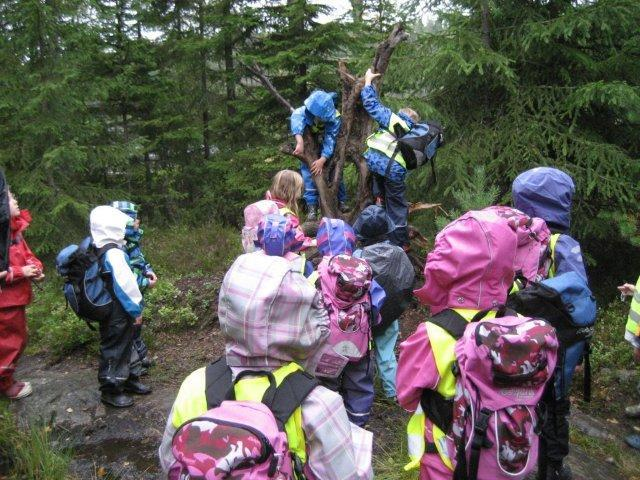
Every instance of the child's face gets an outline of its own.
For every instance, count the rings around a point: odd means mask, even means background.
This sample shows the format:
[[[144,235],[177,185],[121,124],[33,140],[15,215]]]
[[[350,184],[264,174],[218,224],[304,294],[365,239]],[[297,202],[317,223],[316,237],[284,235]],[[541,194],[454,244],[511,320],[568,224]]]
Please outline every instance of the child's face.
[[[9,201],[9,205],[10,215],[11,217],[15,217],[19,215],[20,213],[20,209],[17,201],[11,192],[8,193]]]
[[[140,226],[140,220],[141,219],[137,218],[133,221],[133,228],[136,230],[138,230]]]

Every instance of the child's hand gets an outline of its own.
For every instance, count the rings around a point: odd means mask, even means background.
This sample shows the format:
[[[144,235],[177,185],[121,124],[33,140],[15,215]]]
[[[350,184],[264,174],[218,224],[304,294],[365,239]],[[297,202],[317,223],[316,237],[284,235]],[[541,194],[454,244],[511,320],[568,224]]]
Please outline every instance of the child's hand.
[[[146,275],[149,281],[149,285],[148,286],[149,288],[153,288],[156,284],[158,279],[154,272],[148,272]]]
[[[323,156],[321,157],[312,163],[310,171],[311,170],[312,174],[317,175],[321,175],[323,170],[324,164],[325,164],[327,159]]]
[[[371,85],[373,79],[377,78],[382,74],[378,73],[373,73],[372,69],[369,68],[365,74],[365,84],[366,86]]]
[[[33,281],[38,282],[42,282],[45,278],[45,274],[41,272],[37,276],[33,278]]]
[[[618,289],[623,295],[628,296],[632,296],[635,292],[635,286],[631,284],[627,283],[617,287]]]
[[[299,135],[296,135],[296,146],[293,152],[293,155],[298,156],[302,155],[304,152],[304,140],[302,136],[302,135],[297,134]]]
[[[36,277],[42,273],[40,271],[36,266],[32,265],[26,265],[22,267],[22,275],[27,278],[31,278]]]
[[[4,279],[4,277],[5,279],[8,273],[7,271],[0,271],[0,280]]]
[[[138,326],[143,324],[143,319],[142,314],[135,319],[134,325]]]

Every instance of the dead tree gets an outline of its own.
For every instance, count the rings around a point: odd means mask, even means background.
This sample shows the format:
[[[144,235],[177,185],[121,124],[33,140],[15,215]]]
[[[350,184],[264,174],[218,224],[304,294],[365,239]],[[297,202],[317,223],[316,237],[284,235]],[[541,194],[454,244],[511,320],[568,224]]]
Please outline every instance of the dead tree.
[[[323,174],[313,176],[319,194],[321,211],[325,217],[338,218],[344,216],[338,211],[337,194],[345,165],[349,162],[355,163],[358,173],[358,184],[355,204],[353,210],[345,216],[349,219],[354,218],[372,198],[369,183],[369,171],[362,155],[365,148],[366,139],[371,132],[373,122],[360,103],[360,94],[364,84],[364,78],[351,74],[343,60],[338,65],[338,72],[341,80],[342,90],[341,118],[342,124],[331,163],[331,169],[325,168]],[[396,24],[386,40],[378,45],[371,67],[373,71],[384,75],[388,67],[390,59],[397,45],[408,37],[402,24]],[[246,67],[290,113],[294,110],[292,104],[281,95],[258,65]],[[304,135],[305,146],[303,154],[299,158],[310,167],[319,156],[319,146],[315,136],[306,129]],[[293,155],[292,147],[287,145],[280,148],[284,152]],[[382,76],[373,81],[379,88]]]

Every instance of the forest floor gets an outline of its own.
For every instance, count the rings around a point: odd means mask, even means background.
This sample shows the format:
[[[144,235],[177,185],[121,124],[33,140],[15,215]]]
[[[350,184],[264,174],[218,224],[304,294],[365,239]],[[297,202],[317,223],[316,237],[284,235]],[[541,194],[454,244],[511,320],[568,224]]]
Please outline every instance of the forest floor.
[[[49,356],[41,355],[26,355],[20,362],[18,377],[33,382],[34,394],[10,406],[19,422],[42,421],[52,429],[55,443],[73,451],[69,478],[80,479],[159,479],[157,451],[168,414],[180,384],[187,374],[221,355],[224,349],[224,342],[217,322],[177,332],[154,332],[152,357],[158,362],[143,381],[154,388],[152,395],[137,397],[134,407],[122,410],[107,408],[100,402],[96,376],[97,358],[87,350],[77,352],[52,362]],[[624,445],[621,438],[632,429],[640,430],[640,423],[631,424],[622,417],[623,407],[630,394],[628,389],[610,390],[605,398],[596,394],[596,402],[592,407],[577,406],[572,412],[572,447],[569,462],[574,470],[576,480],[597,480],[640,479],[640,455]],[[386,480],[416,478],[416,474],[401,471],[406,459],[404,429],[408,416],[399,406],[377,397],[370,426],[374,434],[375,477]],[[413,308],[404,314],[401,338],[406,338],[423,318],[422,311]],[[634,371],[619,371],[614,374],[621,378],[610,383],[622,385],[634,384],[638,377]],[[194,277],[178,287],[196,289],[200,280]],[[210,313],[216,314],[214,301]]]

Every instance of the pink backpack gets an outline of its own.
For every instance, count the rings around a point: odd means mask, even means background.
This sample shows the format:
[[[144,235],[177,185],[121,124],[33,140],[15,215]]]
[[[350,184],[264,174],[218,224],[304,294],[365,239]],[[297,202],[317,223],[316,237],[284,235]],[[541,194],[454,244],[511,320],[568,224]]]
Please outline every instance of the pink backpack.
[[[368,353],[371,334],[371,320],[372,314],[371,299],[369,295],[373,276],[371,268],[365,260],[344,254],[331,257],[324,257],[318,267],[321,293],[330,318],[330,334],[325,351],[322,353],[316,373],[321,376],[337,377],[348,361],[354,362],[360,360]]]
[[[231,381],[231,372],[223,356],[206,368],[206,395],[209,411],[184,423],[175,432],[172,443],[172,452],[176,460],[168,475],[168,480],[219,480],[232,478],[238,480],[293,480],[301,477],[304,467],[299,459],[289,451],[284,424],[319,382],[301,370],[288,375],[279,387],[275,387],[275,379],[272,373],[246,370],[237,375],[235,381]],[[238,401],[234,399],[233,385],[246,375],[267,375],[272,386],[265,392],[262,402]]]
[[[241,235],[243,248],[245,253],[250,253],[256,251],[255,241],[257,241],[257,235],[259,223],[263,220],[266,215],[271,214],[278,214],[279,210],[277,204],[271,200],[261,200],[249,205],[244,210],[244,215],[245,223]]]
[[[517,233],[517,249],[514,264],[514,269],[517,279],[520,275],[528,281],[540,281],[547,276],[550,265],[550,257],[547,252],[551,234],[544,220],[537,217],[530,217],[521,211],[511,207],[503,206],[492,206],[485,209],[494,213],[504,218]]]
[[[457,463],[453,480],[496,480],[503,479],[522,480],[536,467],[538,451],[538,436],[541,425],[536,407],[543,393],[546,383],[552,376],[556,364],[558,343],[555,329],[544,320],[513,316],[499,316],[478,322],[487,311],[482,311],[465,328],[463,336],[456,344],[455,351],[457,369],[459,374],[454,401],[452,432],[457,451],[455,456]]]

